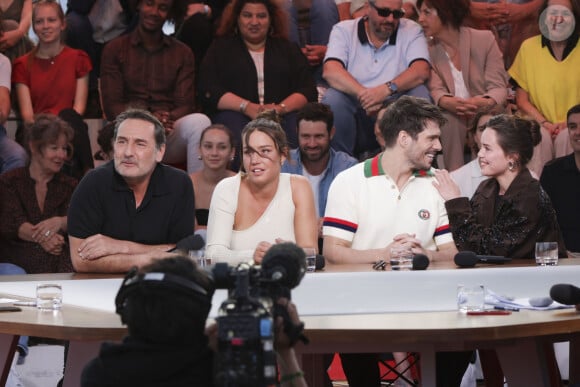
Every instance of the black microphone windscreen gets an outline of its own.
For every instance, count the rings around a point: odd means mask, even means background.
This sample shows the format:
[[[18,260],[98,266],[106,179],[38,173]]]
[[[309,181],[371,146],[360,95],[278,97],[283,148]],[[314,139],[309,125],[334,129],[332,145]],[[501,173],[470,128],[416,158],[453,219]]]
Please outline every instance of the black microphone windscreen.
[[[565,305],[575,305],[580,304],[580,288],[570,284],[557,284],[552,286],[550,290],[550,297],[555,301]]]
[[[264,256],[261,266],[266,277],[276,279],[278,283],[290,289],[296,287],[302,279],[306,271],[306,258],[304,250],[293,243],[285,242],[272,245]]]
[[[415,254],[412,260],[412,270],[424,270],[428,267],[430,262],[428,257],[426,255],[422,254]]]
[[[468,251],[463,251],[459,252],[455,255],[454,260],[455,264],[460,267],[474,267],[478,261],[478,257],[477,256],[474,252]]]
[[[190,250],[198,250],[204,247],[205,243],[204,239],[200,235],[196,234],[192,234],[177,242],[175,249],[182,251],[186,253]]]

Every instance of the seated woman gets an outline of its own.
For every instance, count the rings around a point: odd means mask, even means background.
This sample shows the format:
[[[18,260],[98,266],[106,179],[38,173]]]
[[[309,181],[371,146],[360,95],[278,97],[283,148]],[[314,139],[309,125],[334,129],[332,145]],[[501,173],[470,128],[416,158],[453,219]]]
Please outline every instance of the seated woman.
[[[284,131],[277,122],[264,118],[259,118],[247,124],[242,133],[243,164],[241,172],[234,176],[223,179],[216,187],[212,197],[208,222],[206,255],[214,262],[228,262],[234,264],[251,260],[260,263],[265,253],[272,244],[281,241],[294,242],[302,247],[317,247],[318,228],[313,193],[308,181],[303,176],[281,173],[281,165],[288,156],[288,146]]]
[[[488,178],[482,174],[477,155],[473,160],[458,169],[451,172],[450,174],[452,178],[458,185],[461,191],[461,195],[470,198],[472,197],[480,183]],[[478,112],[475,116],[468,134],[472,139],[472,153],[476,155],[481,148],[481,135],[485,128],[487,123],[492,116],[492,114],[487,112]]]
[[[207,52],[200,69],[199,94],[213,122],[223,124],[232,130],[239,144],[241,130],[250,120],[255,119],[260,112],[266,109],[274,109],[283,119],[282,123],[291,147],[297,147],[295,112],[308,102],[317,100],[317,92],[308,62],[298,46],[288,40],[288,16],[283,8],[274,0],[234,0],[226,8],[222,16],[222,21],[217,33],[218,38],[214,40]],[[232,168],[236,169],[238,163],[236,159]]]
[[[30,163],[28,167],[16,169],[0,175],[0,258],[0,262],[12,263],[22,268],[29,274],[46,273],[71,272],[72,268],[67,241],[67,212],[71,196],[77,184],[76,180],[63,174],[61,170],[68,156],[74,131],[63,120],[51,115],[39,115],[31,126],[26,129],[27,146],[30,156]]]
[[[436,170],[437,188],[444,199],[454,240],[459,250],[468,250],[480,254],[532,259],[535,255],[535,242],[540,241],[558,241],[560,257],[566,257],[566,251],[557,221],[555,212],[548,196],[526,166],[532,155],[534,145],[540,140],[539,127],[532,122],[506,115],[499,115],[490,119],[481,137],[482,146],[478,154],[482,174],[490,178],[481,183],[471,200],[461,196],[460,189],[446,170]]]
[[[29,51],[32,47],[32,43],[29,39],[28,34],[31,22],[32,0],[0,0],[0,52],[7,56],[11,61]]]
[[[418,0],[417,4],[420,10],[419,21],[424,30],[425,35],[432,38],[429,48],[432,66],[429,87],[434,103],[442,108],[448,121],[442,128],[441,139],[445,169],[452,171],[464,165],[464,149],[467,129],[477,112],[497,106],[504,107],[507,99],[507,74],[503,65],[502,55],[492,32],[462,27],[463,21],[469,13],[470,5],[469,0]]]
[[[516,100],[518,109],[541,124],[546,144],[543,159],[544,163],[552,158],[550,137],[555,140],[554,146],[556,158],[571,153],[572,149],[567,141],[568,137],[566,128],[566,111],[580,101],[580,74],[577,70],[580,66],[580,48],[578,43],[580,34],[580,6],[574,6],[571,0],[545,0],[540,12],[539,23],[542,34],[529,38],[523,42],[512,65],[508,71],[512,82],[516,87]]]
[[[75,132],[74,143],[75,154],[71,161],[73,165],[67,165],[64,170],[73,177],[81,178],[88,169],[93,168],[93,162],[87,126],[82,119],[86,106],[88,89],[88,74],[92,67],[87,54],[79,50],[72,49],[63,44],[62,38],[65,28],[64,14],[58,2],[47,0],[40,0],[34,4],[32,15],[33,29],[39,40],[38,45],[29,53],[16,59],[13,66],[12,80],[14,84],[21,117],[25,123],[34,123],[34,115],[40,113],[49,113],[57,115],[69,123]]]
[[[202,169],[190,175],[193,184],[195,201],[195,231],[207,229],[210,201],[216,185],[223,179],[236,174],[227,168],[235,155],[235,145],[232,132],[226,127],[220,124],[213,124],[202,131],[200,138],[199,152],[203,165]]]

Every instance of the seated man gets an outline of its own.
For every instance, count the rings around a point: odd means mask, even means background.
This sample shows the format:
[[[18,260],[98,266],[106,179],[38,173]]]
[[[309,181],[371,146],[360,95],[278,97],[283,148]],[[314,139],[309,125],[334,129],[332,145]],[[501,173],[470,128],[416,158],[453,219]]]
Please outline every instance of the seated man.
[[[563,236],[566,248],[574,256],[580,256],[580,219],[577,214],[580,214],[580,183],[580,104],[574,106],[567,111],[567,124],[570,143],[573,149],[572,153],[566,156],[558,158],[545,165],[540,179],[541,185],[548,194],[551,200],[557,215],[558,222]]]
[[[148,1],[140,0],[139,5],[139,20],[136,29],[131,33],[114,39],[105,46],[101,63],[101,90],[104,114],[108,120],[114,120],[117,115],[130,107],[139,107],[150,111],[164,124],[167,137],[167,148],[163,159],[165,163],[178,164],[187,162],[187,171],[191,173],[201,168],[202,162],[198,158],[200,132],[210,124],[209,118],[202,114],[195,113],[194,72],[194,59],[191,50],[181,42],[164,34],[163,26],[173,10],[173,0],[160,0]]]
[[[320,220],[323,217],[330,185],[336,176],[344,170],[356,164],[357,160],[343,152],[333,150],[329,145],[335,133],[333,113],[328,106],[320,103],[309,103],[297,112],[297,123],[298,148],[290,151],[290,159],[286,159],[282,167],[282,172],[297,174],[305,176],[313,189],[316,209]]]
[[[10,93],[11,83],[11,65],[9,59],[0,53],[0,174],[16,168],[24,167],[27,163],[28,159],[28,155],[24,149],[7,135],[4,125],[10,113],[11,105]]]
[[[142,110],[128,110],[117,117],[113,141],[113,160],[87,174],[83,179],[72,196],[68,214],[68,229],[70,244],[71,259],[75,270],[79,272],[99,272],[116,273],[125,272],[134,266],[141,266],[150,262],[153,257],[159,257],[161,253],[172,249],[178,241],[192,234],[194,229],[194,199],[191,181],[186,173],[160,163],[165,153],[165,131],[161,123],[151,114]]]
[[[440,128],[445,122],[441,110],[423,99],[404,96],[387,107],[378,124],[385,147],[382,153],[339,174],[330,186],[323,225],[324,253],[328,262],[336,264],[357,263],[370,264],[381,259],[389,262],[392,248],[403,248],[414,254],[425,254],[431,261],[451,260],[457,251],[451,233],[443,199],[433,185],[434,178],[431,166],[436,155],[441,149]],[[380,384],[376,356],[372,354],[362,354],[346,355],[342,354],[343,366],[351,386],[376,386]],[[471,355],[470,353],[448,353],[437,355],[437,386],[459,386]]]
[[[321,101],[331,106],[336,118],[336,133],[332,142],[333,148],[358,157],[379,148],[373,133],[374,118],[377,112],[386,100],[398,98],[403,93],[430,99],[429,92],[424,84],[430,74],[429,55],[426,40],[420,26],[411,20],[403,18],[402,0],[370,0],[365,17],[341,22],[334,26],[329,41],[323,68],[323,75],[330,87]]]
[[[81,387],[165,386],[182,387],[213,387],[213,357],[204,331],[211,304],[213,290],[207,274],[203,272],[187,257],[175,257],[157,260],[140,271],[131,272],[125,279],[116,298],[117,313],[128,327],[129,334],[121,344],[103,343],[99,356],[86,365],[81,378]],[[281,377],[282,386],[304,387],[306,384],[289,339],[282,328],[282,319],[276,321],[275,345]],[[286,306],[291,322],[299,325],[298,314],[293,303],[281,298],[279,303]],[[215,324],[206,330],[210,338],[218,333]]]

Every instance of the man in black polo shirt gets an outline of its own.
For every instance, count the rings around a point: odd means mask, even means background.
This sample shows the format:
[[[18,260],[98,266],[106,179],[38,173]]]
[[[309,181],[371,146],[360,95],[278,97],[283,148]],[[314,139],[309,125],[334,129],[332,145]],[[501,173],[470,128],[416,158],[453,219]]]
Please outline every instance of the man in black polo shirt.
[[[140,266],[150,263],[153,257],[159,258],[160,254],[173,248],[179,240],[193,233],[194,225],[194,199],[191,181],[186,173],[160,163],[165,153],[165,132],[161,123],[149,112],[133,109],[120,114],[117,118],[113,140],[114,160],[88,173],[80,183],[72,197],[68,214],[68,230],[72,263],[77,272],[105,272],[110,273],[125,272],[135,265]]]

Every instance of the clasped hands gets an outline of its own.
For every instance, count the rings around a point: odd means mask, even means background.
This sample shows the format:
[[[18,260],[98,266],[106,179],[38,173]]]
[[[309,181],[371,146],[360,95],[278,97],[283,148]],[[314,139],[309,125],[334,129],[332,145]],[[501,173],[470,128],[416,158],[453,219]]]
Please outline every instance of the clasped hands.
[[[54,255],[61,255],[65,241],[64,236],[58,233],[61,228],[61,218],[57,217],[53,217],[42,221],[32,226],[32,240],[40,245],[47,253]]]
[[[381,85],[369,88],[364,88],[358,93],[357,98],[361,106],[369,116],[376,115],[383,105],[384,102],[391,94],[390,90],[385,83]]]

